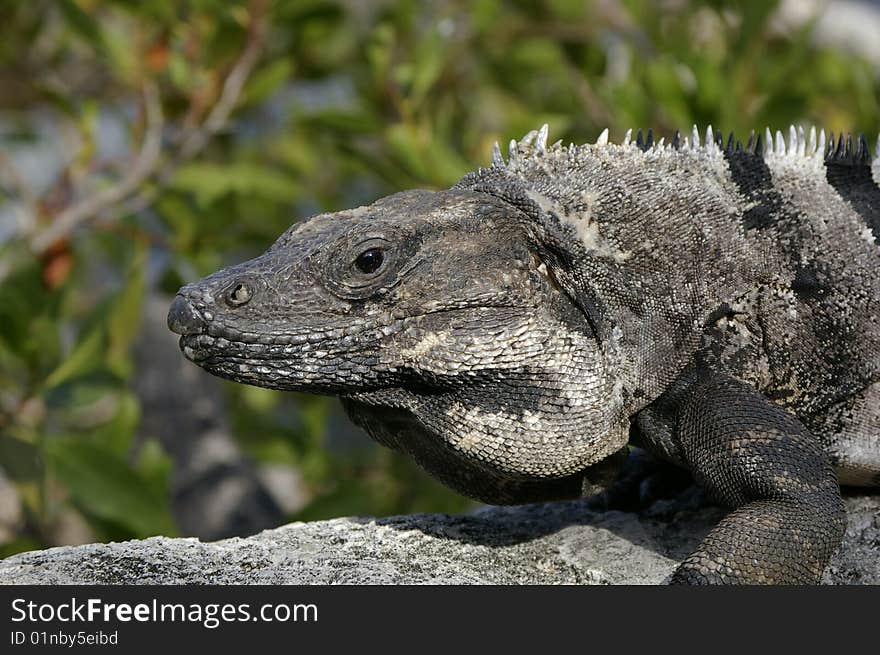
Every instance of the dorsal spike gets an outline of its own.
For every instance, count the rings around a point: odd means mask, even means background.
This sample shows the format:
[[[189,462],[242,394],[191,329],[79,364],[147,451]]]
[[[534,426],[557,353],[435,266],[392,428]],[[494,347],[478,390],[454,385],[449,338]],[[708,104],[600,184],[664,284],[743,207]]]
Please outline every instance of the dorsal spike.
[[[742,141],[737,139],[735,143],[735,152],[739,153],[743,151],[743,146]]]
[[[636,146],[641,149],[644,149],[644,143],[643,134],[641,129],[640,128],[637,132],[636,139]]]
[[[842,159],[846,152],[846,143],[843,132],[839,132],[838,136],[837,145],[834,155],[835,159]]]
[[[823,155],[826,160],[832,159],[835,149],[835,136],[833,132],[830,132]],[[824,135],[824,129],[823,132]]]
[[[764,135],[765,147],[765,156],[772,154],[774,149],[773,136],[768,126],[767,128],[766,126]]]
[[[632,130],[631,128],[626,131],[623,141],[622,146],[628,146],[631,142]]]
[[[854,160],[854,156],[855,152],[852,135],[851,134],[847,134],[845,150],[845,159],[851,162]]]
[[[870,163],[870,169],[872,177],[876,184],[880,187],[880,135],[878,135],[877,141],[874,152],[874,156]]]
[[[596,142],[596,146],[603,146],[607,145],[609,138],[609,131],[606,127],[600,134]]]
[[[661,149],[662,150],[665,146],[665,137],[661,137],[659,141],[657,143],[657,148]]]
[[[692,129],[691,144],[694,149],[699,148],[701,143],[700,136],[698,128],[695,123]]]
[[[676,130],[673,137],[671,144],[674,149],[678,150],[681,145],[681,138],[680,131]]]
[[[724,142],[722,131],[718,130],[714,132],[714,142],[719,148],[723,148]]]
[[[809,141],[806,147],[806,152],[811,156],[816,152],[817,146],[817,134],[815,126],[811,126],[809,134]]]
[[[504,167],[506,164],[503,157],[498,141],[495,141],[492,147],[492,165],[495,167]]]
[[[755,142],[755,131],[751,129],[746,146],[746,151],[754,154]]]
[[[518,148],[516,139],[511,139],[510,144],[509,142],[508,157],[509,161],[511,164],[515,162],[517,158],[518,152]]]
[[[784,156],[786,153],[786,145],[784,137],[781,131],[777,129],[776,133],[775,150],[776,155]]]
[[[644,146],[646,150],[652,147],[654,142],[653,132],[650,127],[647,132],[647,138],[646,136],[645,146]]]
[[[733,130],[729,134],[726,146],[726,150],[729,152],[733,152],[736,142]]]
[[[714,144],[714,131],[711,125],[708,125],[706,130],[704,146],[708,149],[712,148]]]
[[[858,144],[856,156],[856,160],[860,163],[870,163],[871,159],[869,146],[863,134],[859,132],[858,137]]]
[[[538,133],[537,130],[531,130],[520,140],[518,145],[522,148],[524,152],[533,146]]]
[[[820,129],[818,137],[818,141],[815,153],[816,156],[821,157],[825,157],[826,143],[826,134],[824,129]]]
[[[787,153],[792,156],[796,154],[799,146],[798,132],[794,125],[790,125],[789,130],[789,135]]]
[[[758,134],[756,138],[755,137],[754,149],[753,151],[756,156],[763,156],[764,152],[764,147],[762,139],[762,135]]]
[[[535,146],[538,151],[542,153],[546,151],[548,134],[549,132],[549,125],[545,122],[540,128],[538,132],[536,137]]]

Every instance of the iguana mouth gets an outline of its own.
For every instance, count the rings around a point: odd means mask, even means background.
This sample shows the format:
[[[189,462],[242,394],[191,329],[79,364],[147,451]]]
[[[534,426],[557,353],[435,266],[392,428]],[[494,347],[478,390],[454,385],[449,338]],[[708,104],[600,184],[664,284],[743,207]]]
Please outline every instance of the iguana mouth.
[[[509,303],[480,301],[449,307],[442,306],[401,316],[386,315],[362,319],[349,320],[345,327],[331,327],[296,333],[246,332],[208,320],[196,309],[191,309],[201,322],[198,329],[186,334],[177,324],[172,329],[181,335],[179,342],[180,349],[187,358],[198,363],[211,356],[209,351],[221,352],[226,356],[237,348],[243,348],[260,355],[260,359],[276,359],[288,358],[292,354],[304,354],[314,351],[330,350],[341,353],[357,347],[361,336],[371,333],[375,340],[390,336],[402,330],[412,322],[426,317],[467,311],[476,309],[517,311],[530,309]],[[169,327],[173,320],[169,315]]]
[[[258,339],[231,338],[226,331],[223,336],[207,334],[189,335],[182,336],[179,341],[180,349],[187,358],[200,364],[215,355],[221,355],[225,359],[236,358],[256,362],[264,360],[289,360],[292,354],[307,354],[314,351],[326,351],[331,339],[325,335],[320,339],[310,339],[308,335],[278,335],[270,339],[265,337]],[[239,353],[247,356],[242,358]]]
[[[303,352],[303,348],[308,348],[307,354],[313,347],[308,344],[297,346],[290,344],[265,344],[233,340],[208,334],[182,336],[179,341],[180,348],[185,357],[211,373],[230,380],[269,388],[292,390],[316,386],[315,379],[317,367],[306,359],[300,363],[293,358]]]
[[[195,335],[181,336],[179,340],[179,347],[186,358],[197,363],[206,359],[210,355],[209,351],[219,339],[205,334]]]

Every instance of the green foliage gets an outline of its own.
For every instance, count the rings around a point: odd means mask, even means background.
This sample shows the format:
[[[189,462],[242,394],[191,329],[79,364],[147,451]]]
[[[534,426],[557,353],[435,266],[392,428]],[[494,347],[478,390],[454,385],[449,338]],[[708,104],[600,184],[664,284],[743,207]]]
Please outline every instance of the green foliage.
[[[104,443],[74,438],[55,438],[45,444],[44,453],[48,464],[54,474],[70,493],[72,500],[89,515],[114,523],[129,534],[140,537],[158,534],[174,534],[174,527],[165,500],[164,471],[167,467],[161,464],[159,470],[142,471],[132,467],[126,458],[107,448]]]
[[[13,204],[34,219],[0,231],[0,469],[16,486],[24,514],[0,553],[55,543],[58,523],[72,512],[84,520],[96,540],[174,533],[167,488],[170,461],[155,442],[138,438],[140,419],[131,349],[140,329],[143,298],[155,286],[172,293],[179,284],[262,251],[297,217],[361,204],[408,187],[443,188],[488,159],[490,147],[550,122],[552,140],[587,142],[608,126],[616,139],[629,127],[652,127],[660,136],[695,123],[740,131],[801,123],[874,134],[880,123],[878,70],[852,56],[813,44],[810,24],[788,34],[772,28],[773,3],[676,2],[504,2],[497,0],[425,2],[244,1],[121,2],[110,0],[6,3],[0,50],[0,154],[59,142],[59,172],[43,187],[31,189],[12,172],[15,157],[0,156],[0,221],[13,222]],[[256,463],[281,462],[300,469],[313,500],[293,518],[461,509],[467,502],[442,488],[402,458],[365,442],[358,446],[334,444],[329,401],[224,384],[233,429]],[[29,240],[71,204],[114,186],[129,173],[149,126],[145,118],[149,87],[157,89],[164,121],[162,149],[153,169],[125,196],[40,255],[30,255]],[[229,84],[253,43],[258,53],[237,94]],[[188,154],[182,144],[202,129],[207,145]],[[122,126],[121,144],[108,145],[107,118]],[[232,94],[229,120],[211,124],[211,116]],[[45,131],[45,118],[69,135],[64,139]]]

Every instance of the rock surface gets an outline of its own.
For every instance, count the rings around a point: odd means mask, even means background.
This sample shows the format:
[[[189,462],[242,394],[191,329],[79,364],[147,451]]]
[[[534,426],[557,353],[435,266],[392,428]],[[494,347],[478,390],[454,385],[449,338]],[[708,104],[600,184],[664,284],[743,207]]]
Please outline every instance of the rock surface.
[[[571,502],[505,508],[485,507],[470,515],[453,516],[423,514],[375,519],[347,518],[289,525],[248,537],[205,543],[192,538],[156,537],[140,541],[55,548],[18,554],[0,562],[0,583],[47,584],[314,584],[378,584],[401,583],[456,584],[607,584],[661,584],[723,513],[715,507],[690,507],[678,501],[660,501],[643,513],[587,511],[582,502]],[[823,582],[834,584],[880,584],[880,494],[847,497],[849,524],[844,544],[829,566]]]

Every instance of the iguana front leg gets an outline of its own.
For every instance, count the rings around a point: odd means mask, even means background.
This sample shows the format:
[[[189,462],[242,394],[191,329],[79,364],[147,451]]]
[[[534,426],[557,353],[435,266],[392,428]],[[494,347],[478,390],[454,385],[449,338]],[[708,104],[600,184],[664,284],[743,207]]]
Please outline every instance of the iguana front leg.
[[[733,509],[676,570],[671,583],[702,584],[810,584],[818,582],[829,559],[841,541],[845,526],[845,513],[838,485],[826,455],[802,423],[743,383],[721,374],[701,374],[683,401],[678,414],[676,438],[684,458],[696,477],[716,498]]]

